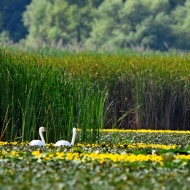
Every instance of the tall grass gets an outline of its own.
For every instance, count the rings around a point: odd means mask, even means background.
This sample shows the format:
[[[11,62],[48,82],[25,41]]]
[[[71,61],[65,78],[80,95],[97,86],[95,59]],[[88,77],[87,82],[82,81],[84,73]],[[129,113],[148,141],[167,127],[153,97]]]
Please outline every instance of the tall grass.
[[[80,72],[80,75],[89,75],[91,79],[97,81],[100,88],[106,87],[108,90],[108,98],[105,105],[106,117],[104,121],[104,127],[115,127],[117,122],[117,127],[122,128],[140,128],[163,129],[189,129],[190,105],[189,92],[190,82],[190,55],[181,53],[173,54],[161,54],[153,53],[139,54],[132,53],[128,54],[80,54],[75,57],[68,56],[64,58],[65,63],[63,65],[66,71],[74,75]],[[127,116],[123,118],[124,114]]]
[[[102,122],[105,98],[105,94],[104,90],[100,91],[97,87],[97,84],[86,79],[85,76],[78,78],[74,78],[65,72],[64,68],[57,67],[46,59],[41,57],[30,56],[26,54],[11,54],[1,50],[0,54],[1,58],[0,73],[0,80],[2,81],[0,85],[1,90],[0,95],[0,118],[2,129],[1,131],[5,134],[3,139],[16,140],[20,140],[24,141],[33,139],[38,137],[37,131],[40,126],[45,126],[47,130],[46,140],[49,142],[54,142],[59,139],[71,140],[72,128],[75,127],[82,129],[80,138],[78,137],[80,141],[85,141],[90,142],[98,140],[99,135],[99,131],[103,126],[103,122]]]
[[[48,142],[53,142],[59,139],[64,139],[71,140],[72,128],[75,127],[82,129],[78,140],[92,142],[97,141],[99,136],[99,130],[102,128],[132,128],[137,129],[141,128],[156,129],[181,129],[185,130],[189,129],[190,123],[190,74],[190,58],[189,54],[144,54],[130,53],[126,54],[96,53],[65,53],[61,56],[47,56],[16,52],[11,52],[1,49],[0,52],[0,115],[1,133],[0,137],[7,140],[30,140],[34,138],[38,138],[37,129],[42,125],[46,127],[48,132],[46,138]]]

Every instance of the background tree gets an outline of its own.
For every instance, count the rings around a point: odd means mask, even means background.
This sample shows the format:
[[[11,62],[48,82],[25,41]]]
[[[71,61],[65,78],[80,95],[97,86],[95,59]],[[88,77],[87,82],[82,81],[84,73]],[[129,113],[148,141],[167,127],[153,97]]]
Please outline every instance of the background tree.
[[[94,45],[98,48],[99,47],[105,47],[110,45],[114,46],[119,44],[122,43],[122,36],[121,32],[123,28],[121,28],[122,17],[121,10],[123,5],[123,1],[121,0],[116,1],[114,0],[107,0],[102,3],[96,11],[95,17],[92,24],[92,31],[89,39],[87,39],[86,44],[88,46]]]
[[[172,14],[173,22],[174,20],[172,27],[173,30],[172,30],[175,37],[174,47],[176,47],[180,49],[190,49],[190,41],[189,43],[190,35],[190,0],[186,0],[186,1],[184,4],[184,5],[177,6],[173,11]]]
[[[28,5],[26,10],[23,15],[23,21],[25,26],[28,27],[28,32],[29,32],[27,36],[28,44],[34,43],[40,41],[44,41],[48,40],[48,36],[47,35],[50,23],[51,23],[52,15],[51,17],[52,12],[51,7],[51,2],[47,0],[41,1],[36,0],[32,0],[31,4]],[[52,27],[50,32],[50,34],[53,29]]]
[[[59,0],[51,1],[45,0],[43,1],[33,0],[31,4],[27,8],[26,12],[24,13],[23,18],[25,26],[27,26],[29,31],[29,35],[27,36],[27,40],[30,44],[38,41],[47,42],[53,41],[57,44],[61,39],[63,42],[63,44],[78,44],[83,43],[85,39],[89,37],[89,32],[91,29],[91,21],[93,18],[94,8],[92,2],[87,0],[85,2],[76,3],[74,0],[72,5],[71,1],[65,0]]]
[[[126,13],[125,17],[126,16],[130,21],[129,23],[132,27],[127,36],[126,40],[129,45],[134,44],[137,46],[140,45],[153,49],[160,50],[165,50],[169,47],[173,40],[173,37],[171,31],[171,25],[172,21],[170,17],[170,10],[171,8],[169,0],[165,0],[161,1],[157,0],[151,1],[142,0],[138,3],[134,3],[132,0],[128,0],[125,4],[124,10]],[[138,14],[134,14],[135,12],[137,13],[138,11]]]
[[[141,0],[137,1],[131,0],[124,1],[120,0],[119,1],[111,0],[107,0],[102,3],[98,9],[96,15],[97,15],[92,26],[92,31],[90,37],[86,43],[88,44],[95,44],[103,47],[109,44],[122,48],[128,46],[141,46],[148,47],[152,49],[156,49],[165,50],[169,47],[172,42],[173,38],[172,34],[171,27],[172,20],[168,14],[171,8],[169,0],[165,0],[161,1],[157,0],[152,1],[150,0]]]

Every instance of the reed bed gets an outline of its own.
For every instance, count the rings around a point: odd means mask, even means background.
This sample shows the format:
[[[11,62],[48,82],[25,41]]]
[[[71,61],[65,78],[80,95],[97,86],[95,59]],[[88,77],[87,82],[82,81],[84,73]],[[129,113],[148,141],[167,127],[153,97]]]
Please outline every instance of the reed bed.
[[[19,140],[23,141],[38,137],[37,132],[38,127],[42,125],[47,128],[46,140],[50,142],[60,139],[71,139],[71,128],[76,127],[82,129],[80,141],[98,141],[99,137],[100,129],[105,128],[138,129],[188,130],[190,125],[190,92],[189,88],[190,84],[190,58],[189,54],[158,54],[154,53],[146,54],[128,53],[124,54],[98,53],[70,53],[57,56],[50,56],[8,51],[1,48],[0,53],[0,119],[1,131],[0,140]]]
[[[73,79],[64,69],[59,67],[54,63],[42,57],[37,57],[25,54],[11,54],[1,50],[0,55],[1,59],[0,74],[0,80],[2,81],[0,85],[1,90],[0,97],[0,106],[1,140],[29,140],[33,138],[38,138],[37,129],[41,126],[45,126],[47,130],[46,139],[47,141],[52,142],[61,139],[69,140],[70,142],[73,127],[82,128],[81,141],[97,141],[99,136],[99,131],[103,126],[102,120],[105,97],[105,93],[97,88],[97,84],[85,79],[85,76]]]

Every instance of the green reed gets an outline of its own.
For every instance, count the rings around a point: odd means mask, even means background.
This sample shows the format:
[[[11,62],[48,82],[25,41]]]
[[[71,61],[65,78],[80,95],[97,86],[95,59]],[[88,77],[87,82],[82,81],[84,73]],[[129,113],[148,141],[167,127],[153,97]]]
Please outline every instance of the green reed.
[[[75,127],[82,129],[81,136],[77,138],[81,141],[93,142],[99,138],[99,131],[103,126],[102,120],[104,107],[105,95],[104,90],[100,91],[97,87],[97,84],[91,82],[83,77],[79,78],[71,77],[63,68],[57,67],[41,57],[29,56],[25,54],[11,54],[1,50],[0,77],[1,81],[0,105],[1,109],[0,111],[2,131],[4,140],[20,140],[24,141],[33,139],[38,137],[37,131],[40,126],[44,126],[47,130],[46,139],[49,142],[54,142],[60,139],[71,140],[72,132],[72,128]]]
[[[125,128],[174,129],[189,129],[190,123],[190,88],[190,58],[189,54],[169,54],[143,53],[139,54],[135,53],[121,54],[91,53],[87,52],[64,54],[61,56],[50,56],[9,51],[1,49],[0,54],[0,115],[1,133],[0,137],[7,140],[30,140],[38,137],[37,131],[40,126],[45,126],[47,129],[46,139],[49,143],[61,139],[70,140],[72,135],[72,128],[76,127],[82,130],[77,140],[91,142],[98,141],[100,128]]]

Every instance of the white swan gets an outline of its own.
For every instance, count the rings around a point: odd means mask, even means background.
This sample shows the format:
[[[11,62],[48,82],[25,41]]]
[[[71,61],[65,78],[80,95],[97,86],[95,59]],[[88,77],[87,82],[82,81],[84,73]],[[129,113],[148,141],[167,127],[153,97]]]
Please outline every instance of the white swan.
[[[67,141],[63,140],[60,140],[55,143],[54,146],[73,146],[75,141],[76,135],[76,128],[73,128],[73,133],[71,143]]]
[[[28,144],[31,146],[45,146],[45,141],[43,136],[43,132],[47,132],[46,131],[45,127],[40,127],[39,129],[39,133],[41,140],[33,140]]]

